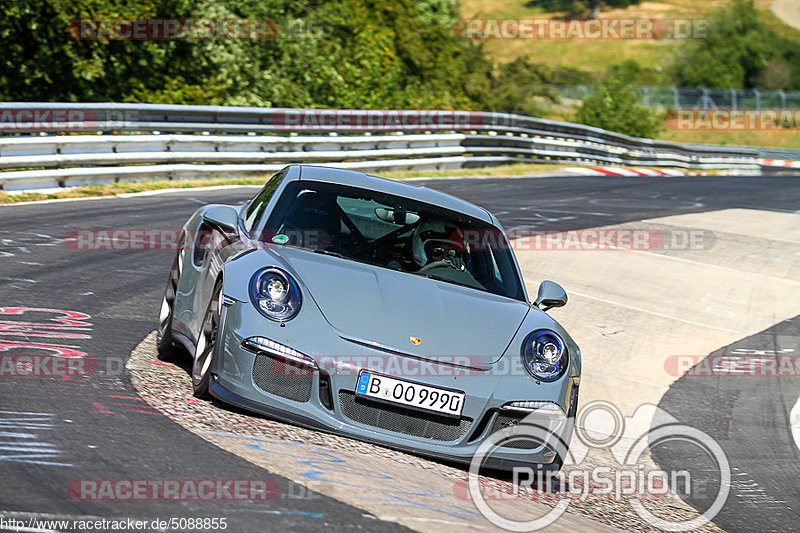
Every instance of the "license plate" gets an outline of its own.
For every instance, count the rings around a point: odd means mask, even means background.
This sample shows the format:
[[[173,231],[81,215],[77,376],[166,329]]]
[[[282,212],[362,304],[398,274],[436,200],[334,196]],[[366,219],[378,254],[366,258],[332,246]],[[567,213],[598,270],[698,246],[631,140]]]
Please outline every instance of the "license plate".
[[[454,417],[460,417],[463,407],[465,393],[451,390],[443,389],[397,379],[368,371],[360,370],[356,390],[356,395],[370,398]]]

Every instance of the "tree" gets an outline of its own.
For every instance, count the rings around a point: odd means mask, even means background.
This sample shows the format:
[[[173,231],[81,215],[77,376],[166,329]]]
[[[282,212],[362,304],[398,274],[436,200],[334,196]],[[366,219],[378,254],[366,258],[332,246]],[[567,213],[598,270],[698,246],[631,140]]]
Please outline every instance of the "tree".
[[[459,15],[450,0],[340,0],[297,2],[286,0],[99,0],[17,0],[4,6],[0,24],[0,49],[4,51],[0,73],[0,97],[4,100],[32,101],[119,101],[301,107],[400,108],[416,107],[454,109],[483,108],[493,68],[477,45],[455,35],[452,28]],[[264,40],[78,40],[68,30],[71,19],[156,19],[160,18],[249,19],[277,19],[280,31],[275,38]]]
[[[636,137],[653,138],[663,126],[663,117],[649,109],[639,105],[637,96],[634,90],[621,79],[611,76],[595,88],[595,94],[586,98],[576,113],[576,122]]]
[[[761,73],[770,63],[781,55],[777,46],[778,38],[773,32],[766,28],[752,0],[732,0],[727,8],[714,12],[710,18],[707,38],[688,43],[680,50],[675,67],[675,80],[678,85],[688,87],[731,88],[752,88],[758,86]]]
[[[526,57],[522,57],[500,66],[497,75],[491,78],[491,89],[484,99],[487,107],[491,111],[523,114],[531,116],[539,116],[543,114],[547,105],[551,103],[557,103],[559,98],[553,82],[555,74],[552,68],[547,65],[531,63]]]

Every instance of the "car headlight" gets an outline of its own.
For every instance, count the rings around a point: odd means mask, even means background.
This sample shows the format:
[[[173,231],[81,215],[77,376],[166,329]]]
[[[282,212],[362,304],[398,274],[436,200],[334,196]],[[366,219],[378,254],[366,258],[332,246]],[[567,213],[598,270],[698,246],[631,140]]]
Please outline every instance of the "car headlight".
[[[568,352],[565,342],[558,334],[550,330],[538,330],[530,334],[523,343],[521,353],[523,363],[528,372],[535,378],[542,381],[549,382],[559,379],[567,369],[568,361]]]
[[[290,320],[299,312],[302,302],[302,298],[299,288],[293,278],[283,270],[275,267],[259,270],[253,277],[250,284],[250,294],[253,305],[264,315],[271,320],[282,322]]]

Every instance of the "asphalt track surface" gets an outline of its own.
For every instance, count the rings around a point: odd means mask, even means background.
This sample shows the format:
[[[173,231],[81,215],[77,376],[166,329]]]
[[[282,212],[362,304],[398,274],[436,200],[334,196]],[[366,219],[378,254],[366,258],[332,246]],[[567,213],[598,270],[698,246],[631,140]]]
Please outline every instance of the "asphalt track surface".
[[[0,342],[48,342],[71,345],[97,359],[98,371],[89,378],[71,380],[0,376],[0,517],[95,517],[116,518],[227,517],[230,531],[292,530],[345,530],[390,531],[405,529],[322,495],[297,495],[297,487],[197,437],[140,401],[123,366],[133,347],[154,328],[172,251],[76,251],[65,246],[64,237],[70,229],[178,229],[197,207],[207,203],[241,203],[254,194],[255,188],[238,188],[45,204],[0,207],[0,308],[25,307],[76,311],[90,315],[91,328],[82,328],[83,338],[53,340],[34,335],[0,335]],[[415,182],[468,199],[496,213],[506,227],[566,230],[609,225],[669,215],[732,208],[743,208],[797,212],[800,208],[800,181],[792,177],[695,177],[679,178],[563,177],[549,178],[479,179],[443,179]],[[800,393],[797,378],[753,378],[737,380],[678,380],[661,405],[680,420],[720,437],[733,465],[768,488],[769,494],[759,501],[747,492],[747,481],[734,487],[718,523],[728,531],[793,530],[798,522],[798,452],[788,428],[788,413]],[[75,500],[66,493],[70,482],[82,479],[275,479],[281,491],[273,500],[258,502],[124,502]],[[744,346],[768,344],[799,335],[797,319],[742,342]],[[53,319],[45,313],[0,317],[13,321]],[[681,460],[666,453],[655,455],[660,462]]]
[[[701,362],[673,385],[658,405],[690,426],[701,428],[721,445],[732,467],[732,492],[725,507],[714,522],[727,531],[796,531],[800,522],[800,494],[797,489],[800,476],[800,455],[790,429],[790,411],[800,396],[800,375],[756,375],[742,367],[740,375],[710,376]],[[713,352],[711,360],[718,364],[722,356],[763,363],[779,356],[800,354],[800,317],[794,317],[761,332]],[[685,468],[687,464],[694,464],[694,473],[712,466],[698,448],[688,446],[683,448],[656,447],[653,451],[655,458],[664,470]],[[716,476],[709,475],[711,482],[705,491],[685,500],[702,512],[709,504],[706,494],[716,494]]]

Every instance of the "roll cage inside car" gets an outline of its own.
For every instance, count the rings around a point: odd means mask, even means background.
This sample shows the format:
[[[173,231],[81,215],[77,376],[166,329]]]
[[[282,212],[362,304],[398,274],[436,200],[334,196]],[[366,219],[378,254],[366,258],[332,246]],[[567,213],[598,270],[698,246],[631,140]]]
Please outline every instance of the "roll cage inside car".
[[[252,238],[265,242],[298,247],[376,266],[429,277],[524,301],[525,296],[508,242],[500,229],[488,223],[465,214],[410,198],[381,191],[322,181],[306,180],[290,180],[281,188],[282,173],[272,178],[241,212],[244,226]],[[441,244],[430,249],[417,242],[418,249],[412,253],[412,240],[433,232],[417,231],[430,220],[436,220],[444,230],[432,242]],[[471,243],[465,240],[465,234],[481,237]],[[435,262],[424,254],[439,256]],[[429,264],[422,264],[419,253],[427,260]]]

